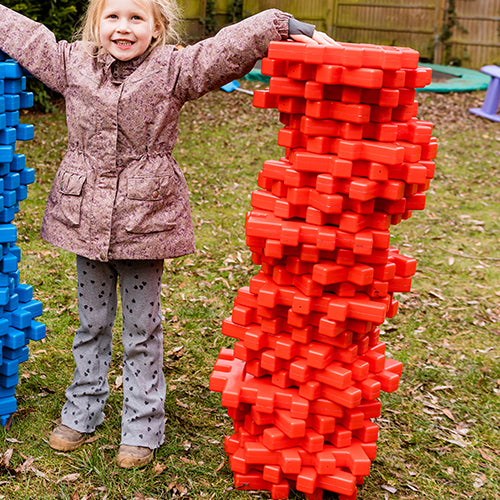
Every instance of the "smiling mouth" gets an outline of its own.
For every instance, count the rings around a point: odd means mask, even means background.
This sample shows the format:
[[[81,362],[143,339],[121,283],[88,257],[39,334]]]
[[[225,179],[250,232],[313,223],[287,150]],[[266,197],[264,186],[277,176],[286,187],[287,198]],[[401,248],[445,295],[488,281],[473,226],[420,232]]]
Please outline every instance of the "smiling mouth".
[[[113,43],[118,46],[121,47],[129,47],[133,45],[134,43],[135,42],[124,40],[113,40]]]

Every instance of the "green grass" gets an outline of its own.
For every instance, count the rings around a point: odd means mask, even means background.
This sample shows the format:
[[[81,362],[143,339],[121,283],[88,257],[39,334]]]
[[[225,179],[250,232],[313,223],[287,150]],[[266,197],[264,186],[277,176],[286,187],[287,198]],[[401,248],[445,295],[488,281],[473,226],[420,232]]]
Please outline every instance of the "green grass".
[[[46,197],[66,144],[64,114],[25,114],[23,121],[36,124],[36,139],[19,147],[38,174],[16,220],[23,257],[20,265],[22,281],[34,285],[36,298],[43,302],[47,339],[30,345],[30,360],[21,366],[21,379],[16,391],[19,409],[8,429],[0,428],[0,499],[221,499],[271,498],[266,492],[240,492],[233,490],[231,474],[223,450],[223,438],[231,433],[231,423],[220,403],[220,395],[208,391],[208,381],[219,349],[234,343],[220,334],[222,320],[230,315],[237,289],[246,285],[256,271],[245,243],[244,220],[263,160],[280,158],[284,151],[275,144],[280,125],[275,111],[253,109],[246,94],[215,92],[184,108],[175,155],[185,172],[190,187],[198,253],[166,263],[163,288],[165,340],[165,371],[168,389],[166,405],[166,444],[156,453],[153,465],[139,471],[124,471],[113,465],[120,434],[121,388],[116,378],[121,374],[120,319],[116,324],[115,348],[109,377],[112,391],[105,410],[107,418],[91,442],[71,454],[56,453],[46,443],[64,401],[64,391],[72,377],[71,337],[78,326],[74,256],[44,243],[38,235]],[[405,363],[399,391],[383,395],[378,455],[357,497],[362,500],[405,499],[491,499],[500,497],[499,414],[500,373],[498,343],[500,332],[500,188],[498,158],[500,135],[497,125],[469,114],[467,108],[481,104],[485,92],[459,95],[419,94],[419,118],[433,121],[440,146],[435,177],[428,192],[426,209],[391,229],[394,247],[419,261],[412,292],[399,296],[399,313],[381,327],[391,356]]]

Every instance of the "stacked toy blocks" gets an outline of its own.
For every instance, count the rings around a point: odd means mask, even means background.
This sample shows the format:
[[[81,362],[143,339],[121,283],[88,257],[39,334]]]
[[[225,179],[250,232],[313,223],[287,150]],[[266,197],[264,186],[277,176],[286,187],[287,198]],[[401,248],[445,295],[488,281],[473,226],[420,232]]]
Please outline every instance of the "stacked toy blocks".
[[[222,349],[210,379],[210,389],[219,392],[234,424],[234,434],[225,441],[236,488],[269,490],[273,499],[288,498],[290,488],[303,492],[308,499],[320,500],[325,490],[337,493],[340,500],[353,500],[375,457],[378,427],[373,420],[381,414],[380,392],[397,390],[403,364],[385,356],[386,345],[379,340],[379,326],[398,311],[394,293],[409,291],[417,263],[390,246],[390,226],[410,217],[413,210],[424,209],[425,193],[433,176],[437,146],[430,123],[416,119],[415,89],[430,84],[431,70],[418,67],[419,54],[412,49],[341,43],[340,47],[308,46],[290,42],[272,42],[261,71],[271,77],[268,89],[254,93],[254,106],[279,109],[283,128],[278,132],[278,142],[287,152],[282,159],[265,161],[258,179],[260,189],[252,194],[252,208],[246,219],[247,243],[260,270],[237,294],[231,317],[223,322],[222,333],[237,340],[233,349]]]
[[[33,94],[26,91],[26,77],[18,64],[0,52],[0,243],[1,247],[0,260],[0,424],[4,426],[9,418],[17,409],[15,390],[19,380],[19,364],[27,360],[29,355],[28,343],[32,340],[39,340],[45,337],[45,325],[35,319],[42,314],[42,304],[33,298],[33,290],[31,286],[20,282],[19,264],[21,256],[20,248],[16,246],[17,232],[13,221],[19,209],[19,203],[27,197],[27,186],[35,180],[34,169],[26,167],[24,155],[15,153],[17,141],[31,140],[34,136],[34,126],[19,123],[19,110],[33,105]]]

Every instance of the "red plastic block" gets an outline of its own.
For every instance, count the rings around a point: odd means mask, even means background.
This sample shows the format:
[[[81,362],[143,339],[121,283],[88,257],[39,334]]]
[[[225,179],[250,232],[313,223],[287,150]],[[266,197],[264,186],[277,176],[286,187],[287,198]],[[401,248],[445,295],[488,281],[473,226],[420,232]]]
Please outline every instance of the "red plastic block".
[[[261,61],[261,73],[265,75],[272,76],[286,76],[288,65],[288,61],[286,60],[272,59],[268,57],[264,57]]]
[[[291,414],[299,418],[306,418],[309,412],[309,402],[300,396],[297,389],[282,389],[271,385],[269,377],[263,377],[258,379],[244,374],[244,363],[234,358],[228,359],[231,355],[232,350],[226,350],[223,354],[226,359],[219,358],[210,379],[210,390],[222,393],[222,406],[236,408],[242,403],[254,404],[259,411],[270,413],[276,408],[291,409]]]
[[[271,109],[278,107],[278,96],[272,94],[267,90],[255,90],[253,97],[253,106],[258,108]]]

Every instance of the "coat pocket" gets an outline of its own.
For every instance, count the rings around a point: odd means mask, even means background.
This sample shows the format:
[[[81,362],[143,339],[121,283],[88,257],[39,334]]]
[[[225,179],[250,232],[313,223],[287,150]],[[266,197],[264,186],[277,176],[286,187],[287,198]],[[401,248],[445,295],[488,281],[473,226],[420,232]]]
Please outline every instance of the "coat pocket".
[[[177,178],[170,175],[168,176],[137,176],[129,177],[127,183],[127,214],[126,231],[132,233],[143,234],[166,231],[172,230],[176,225],[176,214],[178,210],[175,193],[177,192]]]
[[[86,180],[86,176],[78,173],[67,171],[61,171],[58,177],[58,184],[56,187],[56,201],[53,216],[70,227],[79,227],[81,219],[81,211],[83,196],[83,187]]]

